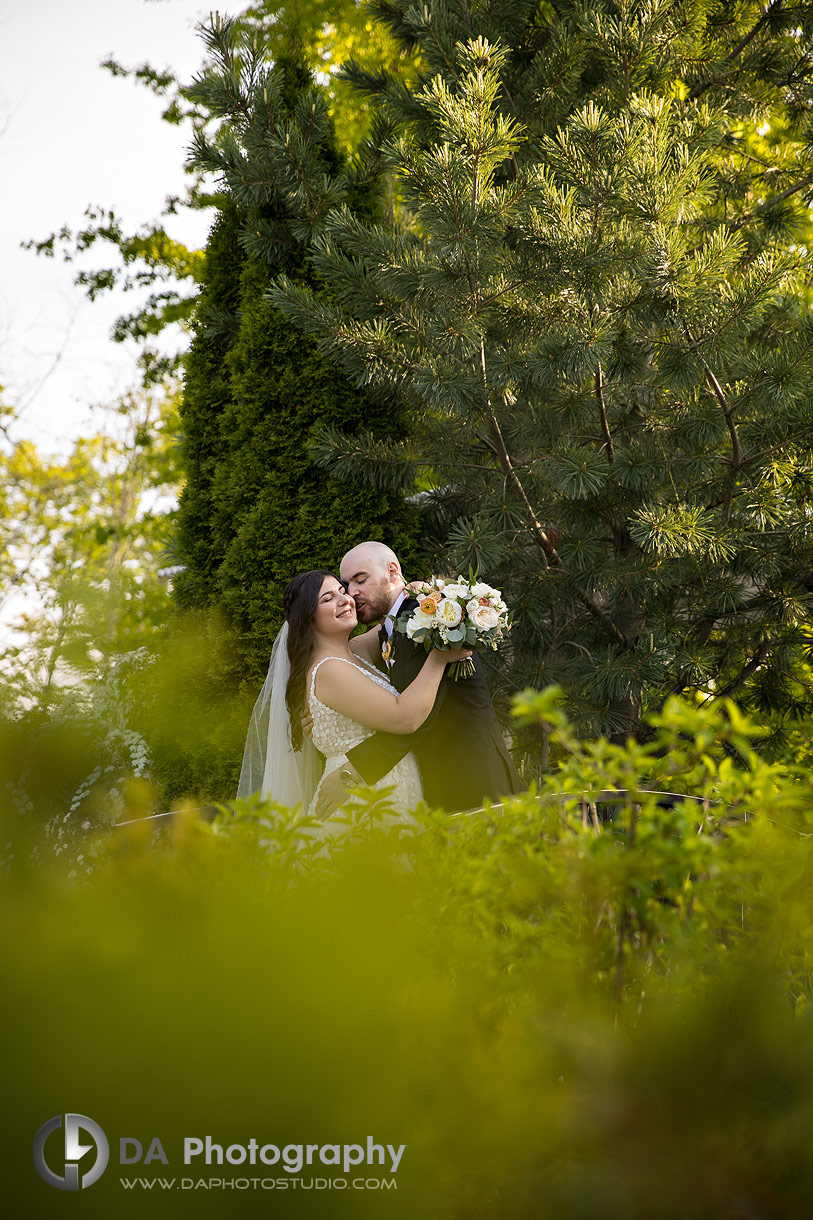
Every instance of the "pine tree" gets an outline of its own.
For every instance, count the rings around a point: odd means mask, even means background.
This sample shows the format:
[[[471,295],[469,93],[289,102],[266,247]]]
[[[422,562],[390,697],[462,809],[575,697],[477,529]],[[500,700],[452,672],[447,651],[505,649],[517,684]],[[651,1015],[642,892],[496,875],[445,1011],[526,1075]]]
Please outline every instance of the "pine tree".
[[[397,33],[419,45],[429,69],[423,88],[408,95],[382,78],[364,81],[402,130],[384,149],[414,223],[400,234],[336,208],[324,222],[313,267],[337,287],[330,303],[285,279],[269,297],[369,392],[407,403],[414,431],[401,445],[323,431],[321,457],[338,475],[366,475],[380,486],[407,492],[428,484],[441,551],[430,557],[450,570],[473,564],[505,589],[519,615],[510,667],[504,657],[500,674],[510,687],[562,682],[585,731],[637,732],[642,705],[656,705],[668,692],[693,690],[705,698],[734,693],[780,723],[811,706],[808,670],[813,474],[809,388],[813,349],[804,241],[809,235],[810,6],[653,3],[618,3],[460,6],[453,3],[385,6]],[[470,36],[483,28],[506,37],[505,46]]]

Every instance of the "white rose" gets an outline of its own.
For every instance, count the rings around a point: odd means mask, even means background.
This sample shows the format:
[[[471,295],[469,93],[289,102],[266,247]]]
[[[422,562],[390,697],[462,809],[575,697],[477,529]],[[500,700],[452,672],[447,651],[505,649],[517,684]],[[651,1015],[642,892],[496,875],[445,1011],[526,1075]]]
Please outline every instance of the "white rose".
[[[461,621],[463,612],[461,607],[457,602],[444,597],[438,605],[435,617],[437,622],[449,627],[456,627]],[[449,585],[446,589],[448,592]]]
[[[486,631],[494,628],[499,625],[499,616],[495,608],[490,605],[481,605],[478,603],[474,612],[470,617],[478,631]]]
[[[444,597],[466,600],[471,596],[468,585],[461,583],[448,583],[443,588]]]
[[[493,595],[497,595],[497,590],[485,583],[479,582],[471,586],[471,596],[478,599],[482,597],[490,597]]]
[[[433,626],[435,622],[435,616],[424,614],[419,608],[413,614],[408,621],[406,631],[408,638],[412,638],[417,630]]]

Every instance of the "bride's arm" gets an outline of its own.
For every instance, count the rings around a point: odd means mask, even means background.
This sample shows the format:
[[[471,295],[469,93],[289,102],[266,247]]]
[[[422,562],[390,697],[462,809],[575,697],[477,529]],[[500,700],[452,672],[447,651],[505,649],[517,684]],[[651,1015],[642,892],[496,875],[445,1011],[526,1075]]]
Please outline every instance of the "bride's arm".
[[[470,655],[469,650],[456,650],[448,652],[433,650],[428,655],[418,675],[401,695],[387,690],[353,666],[336,658],[325,661],[318,669],[315,686],[318,699],[336,711],[372,729],[408,735],[420,727],[431,711],[446,664]]]
[[[352,638],[349,643],[351,651],[357,656],[373,664],[380,655],[379,638],[379,628],[376,624],[367,631]]]

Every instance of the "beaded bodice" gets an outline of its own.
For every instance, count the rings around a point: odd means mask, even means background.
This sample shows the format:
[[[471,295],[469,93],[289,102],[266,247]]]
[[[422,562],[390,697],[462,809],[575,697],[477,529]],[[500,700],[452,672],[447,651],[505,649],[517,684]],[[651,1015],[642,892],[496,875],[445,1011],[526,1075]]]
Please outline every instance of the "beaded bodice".
[[[312,737],[313,743],[326,757],[323,779],[311,804],[310,813],[314,814],[318,804],[318,794],[325,777],[343,765],[348,751],[372,735],[374,731],[322,703],[315,694],[315,679],[321,660],[314,668],[310,680],[309,703],[313,722]],[[407,753],[394,765],[390,771],[373,785],[376,789],[394,789],[387,799],[395,812],[384,817],[384,826],[394,822],[415,825],[411,812],[422,799],[421,781],[414,755]],[[384,675],[366,663],[355,663],[343,658],[335,658],[358,669],[379,686],[396,694],[396,690]],[[347,828],[340,809],[336,814],[323,821],[313,833],[320,836],[328,836]]]
[[[396,690],[385,676],[371,666],[362,663],[356,664],[343,658],[324,658],[315,665],[311,676],[309,696],[310,709],[313,722],[312,737],[313,744],[327,758],[343,755],[371,735],[373,730],[353,720],[321,702],[315,694],[316,673],[325,660],[339,660],[361,671],[372,681],[396,695]]]

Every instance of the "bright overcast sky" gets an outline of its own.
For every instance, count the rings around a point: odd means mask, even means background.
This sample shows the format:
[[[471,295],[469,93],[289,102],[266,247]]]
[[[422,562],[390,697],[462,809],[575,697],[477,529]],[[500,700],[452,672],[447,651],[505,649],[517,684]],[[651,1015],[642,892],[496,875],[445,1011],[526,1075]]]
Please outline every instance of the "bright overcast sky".
[[[136,303],[126,296],[89,303],[72,281],[76,268],[19,249],[25,239],[43,239],[66,223],[73,230],[81,224],[88,203],[114,208],[128,228],[136,229],[159,215],[166,195],[183,193],[183,164],[189,132],[161,122],[162,101],[128,79],[114,78],[98,64],[109,55],[128,66],[148,61],[156,68],[170,67],[188,80],[200,65],[203,48],[194,26],[215,6],[191,0],[12,0],[0,10],[0,173],[3,185],[0,233],[0,380],[6,400],[22,412],[15,436],[29,435],[46,449],[65,449],[67,441],[89,427],[90,407],[109,401],[134,382],[134,349],[112,343],[108,335],[113,318]],[[197,216],[176,218],[169,227],[172,236],[196,247],[205,243],[209,220]],[[88,265],[105,266],[106,250],[97,245]],[[233,13],[244,6],[223,4],[222,12]]]

